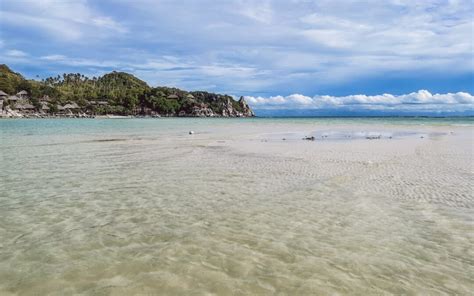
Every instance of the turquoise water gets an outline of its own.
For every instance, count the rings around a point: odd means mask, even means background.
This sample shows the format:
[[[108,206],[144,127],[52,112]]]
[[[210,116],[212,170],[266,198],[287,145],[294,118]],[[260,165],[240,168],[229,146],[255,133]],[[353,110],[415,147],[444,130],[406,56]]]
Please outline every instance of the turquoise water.
[[[244,126],[247,125],[281,123],[339,125],[356,125],[360,124],[381,125],[457,126],[461,126],[465,125],[470,126],[474,125],[474,117],[446,117],[442,118],[426,117],[405,117],[347,118],[343,117],[335,118],[329,118],[291,117],[289,118],[247,118],[243,119],[223,118],[171,118],[149,119],[116,119],[112,120],[106,119],[43,119],[39,120],[31,119],[14,119],[0,120],[0,136],[8,136],[12,134],[19,134],[30,135],[34,133],[38,133],[46,135],[68,134],[77,132],[87,134],[99,134],[103,131],[113,133],[114,129],[121,132],[144,134],[158,132],[171,132],[185,128],[213,126],[222,126],[230,123],[237,124]]]
[[[0,295],[134,295],[138,294],[191,295],[317,295],[340,294],[376,295],[389,293],[418,295],[469,294],[473,287],[474,263],[472,220],[474,204],[472,177],[472,118],[268,118],[234,119],[163,118],[159,119],[0,119]],[[300,141],[301,135],[313,134],[339,135],[347,132],[369,134],[376,132],[401,136],[393,139],[341,141]],[[282,141],[281,135],[298,135],[294,141]]]

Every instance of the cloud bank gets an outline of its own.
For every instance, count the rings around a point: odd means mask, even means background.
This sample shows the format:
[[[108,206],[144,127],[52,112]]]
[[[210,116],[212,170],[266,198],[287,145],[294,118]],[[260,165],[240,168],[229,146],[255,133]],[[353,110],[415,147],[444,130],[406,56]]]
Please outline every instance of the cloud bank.
[[[302,109],[325,110],[362,110],[387,111],[389,110],[429,112],[464,112],[474,110],[474,96],[468,93],[463,92],[440,94],[433,94],[426,90],[418,90],[420,91],[402,95],[387,94],[368,96],[370,95],[358,95],[340,96],[318,95],[310,97],[299,94],[294,94],[286,96],[255,97],[247,95],[246,99],[251,106],[256,109]]]

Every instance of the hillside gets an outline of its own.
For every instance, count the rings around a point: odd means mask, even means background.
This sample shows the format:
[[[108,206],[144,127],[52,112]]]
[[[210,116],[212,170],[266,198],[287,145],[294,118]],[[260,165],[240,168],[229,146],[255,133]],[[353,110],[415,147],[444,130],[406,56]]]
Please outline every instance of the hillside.
[[[40,81],[32,80],[26,80],[21,74],[13,72],[7,65],[0,65],[0,90],[12,95],[21,90],[26,90],[30,95],[30,100],[38,107],[38,102],[46,98],[52,110],[57,110],[56,106],[75,103],[81,108],[81,112],[85,112],[89,114],[151,115],[174,116],[223,116],[227,117],[246,116],[253,116],[253,113],[243,98],[236,102],[231,96],[200,91],[189,92],[181,89],[166,87],[150,87],[147,83],[128,73],[114,71],[99,77],[90,78],[79,73],[70,73],[47,78]]]
[[[21,74],[13,72],[7,65],[0,64],[0,90],[1,90],[7,93],[12,94],[16,93],[23,89],[30,88],[29,84]]]

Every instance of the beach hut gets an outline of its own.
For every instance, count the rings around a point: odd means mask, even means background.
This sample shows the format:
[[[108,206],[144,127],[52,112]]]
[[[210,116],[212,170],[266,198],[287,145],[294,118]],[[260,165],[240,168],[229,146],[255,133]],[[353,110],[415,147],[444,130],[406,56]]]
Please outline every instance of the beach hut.
[[[51,109],[50,108],[48,103],[43,101],[42,103],[41,101],[41,111],[46,112],[47,112]]]
[[[32,113],[34,112],[36,108],[32,104],[26,103],[22,104],[16,104],[13,108],[24,113]]]
[[[27,91],[23,90],[19,92],[15,95],[21,99],[25,99],[29,96],[28,95]]]
[[[21,104],[23,101],[22,99],[16,96],[8,96],[6,100],[3,102],[7,102],[8,103],[7,105],[14,109],[17,104]]]
[[[166,97],[169,99],[175,99],[176,100],[180,98],[175,94],[172,94]]]
[[[0,91],[0,99],[2,100],[6,100],[8,96],[9,95],[1,90]]]
[[[80,107],[75,103],[66,103],[68,104],[58,106],[58,115],[69,116],[71,117],[80,110]]]
[[[63,109],[64,110],[68,110],[75,111],[79,109],[80,107],[76,104],[78,103],[69,103],[67,104],[63,106],[62,105]]]
[[[18,102],[22,100],[21,98],[15,95],[11,96],[10,95],[7,99],[9,102],[14,103]]]

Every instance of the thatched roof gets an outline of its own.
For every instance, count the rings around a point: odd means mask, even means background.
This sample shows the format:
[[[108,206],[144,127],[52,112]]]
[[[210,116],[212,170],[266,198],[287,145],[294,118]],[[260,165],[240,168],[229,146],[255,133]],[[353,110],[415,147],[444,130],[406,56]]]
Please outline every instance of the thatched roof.
[[[35,109],[35,107],[33,105],[29,104],[17,104],[16,106],[15,104],[15,109],[25,110],[30,109]]]
[[[186,97],[189,99],[194,99],[195,98],[192,94],[188,94]]]
[[[10,96],[6,99],[10,101],[15,101],[22,100],[22,99],[16,96]]]
[[[0,96],[8,96],[8,94],[7,94],[1,90],[0,91]]]
[[[179,98],[176,94],[172,94],[167,97],[169,99],[179,99]]]
[[[21,96],[22,95],[27,95],[28,94],[27,91],[23,90],[19,92],[16,94]]]
[[[48,104],[49,103],[43,102],[41,102],[41,109],[44,110],[50,110],[50,108]]]
[[[67,104],[61,107],[64,109],[77,109],[80,107],[75,103],[71,103]]]

